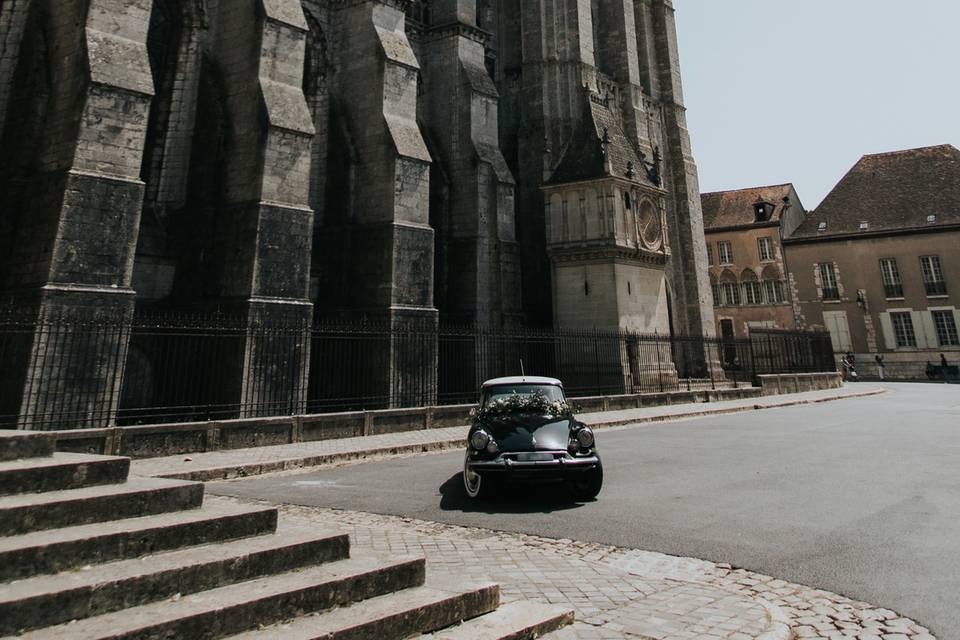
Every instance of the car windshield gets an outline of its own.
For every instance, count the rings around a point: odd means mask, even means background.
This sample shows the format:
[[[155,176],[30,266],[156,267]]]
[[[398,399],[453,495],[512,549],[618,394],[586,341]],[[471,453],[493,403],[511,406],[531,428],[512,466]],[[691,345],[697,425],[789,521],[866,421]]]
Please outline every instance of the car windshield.
[[[526,396],[541,395],[550,402],[562,401],[565,400],[563,389],[559,386],[543,384],[517,384],[513,385],[502,385],[491,387],[484,389],[482,398],[481,407],[485,407],[490,403],[497,400],[515,395]]]

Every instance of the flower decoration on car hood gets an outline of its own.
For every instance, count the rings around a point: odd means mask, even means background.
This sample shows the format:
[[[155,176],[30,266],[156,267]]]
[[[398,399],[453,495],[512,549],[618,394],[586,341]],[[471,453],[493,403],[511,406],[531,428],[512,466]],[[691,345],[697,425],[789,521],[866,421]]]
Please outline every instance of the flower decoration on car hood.
[[[478,413],[478,418],[491,418],[522,414],[551,416],[558,418],[572,418],[577,413],[578,407],[564,400],[550,401],[542,393],[526,394],[519,394],[515,393],[489,402]]]

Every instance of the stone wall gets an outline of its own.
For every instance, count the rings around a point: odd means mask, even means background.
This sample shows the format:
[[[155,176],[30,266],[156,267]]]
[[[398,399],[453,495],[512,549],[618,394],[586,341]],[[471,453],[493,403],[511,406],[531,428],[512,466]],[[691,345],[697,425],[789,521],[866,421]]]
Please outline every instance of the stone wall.
[[[471,419],[470,412],[474,405],[457,405],[408,409],[309,415],[278,418],[261,418],[190,423],[74,430],[57,432],[57,451],[128,456],[137,459],[203,452],[280,445],[462,426],[466,429]],[[755,397],[759,391],[751,386],[736,389],[701,390],[599,397],[578,398],[573,400],[586,413],[686,403],[699,403]]]
[[[555,1],[394,0],[0,0],[0,243],[0,298],[33,314],[93,314],[120,327],[90,354],[98,364],[71,380],[50,378],[77,350],[67,342],[51,349],[38,337],[11,357],[11,366],[0,377],[4,411],[26,422],[34,408],[70,396],[62,427],[112,424],[122,379],[150,378],[144,353],[127,357],[127,324],[134,311],[170,309],[235,314],[256,322],[308,323],[316,315],[377,317],[398,329],[439,318],[501,326],[523,322],[548,325],[554,320],[541,188],[559,160],[582,111],[582,86],[610,94],[617,121],[649,158],[661,147],[673,257],[668,278],[675,328],[682,332],[712,332],[696,180],[683,113],[672,6],[668,0]],[[307,347],[288,354],[290,374],[267,388],[251,388],[249,372],[265,367],[254,344],[246,344],[209,376],[227,405],[265,398],[280,412],[296,412],[307,369]],[[396,406],[409,402],[403,370],[412,358],[436,360],[430,345],[414,354],[391,350],[391,365],[380,381]]]
[[[806,392],[810,391],[836,389],[843,387],[843,378],[840,372],[834,373],[775,374],[757,376],[764,396]]]

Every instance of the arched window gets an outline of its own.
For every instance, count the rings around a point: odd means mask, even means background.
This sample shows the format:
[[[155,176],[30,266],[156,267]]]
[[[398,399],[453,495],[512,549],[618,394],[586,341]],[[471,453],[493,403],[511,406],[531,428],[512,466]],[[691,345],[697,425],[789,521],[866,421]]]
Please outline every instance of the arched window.
[[[426,26],[430,24],[430,7],[429,0],[415,0],[407,7],[407,17],[412,21],[422,26]]]
[[[762,272],[762,285],[767,304],[781,304],[785,302],[785,297],[784,284],[782,275],[778,269],[772,265],[768,265]]]
[[[741,275],[741,280],[743,284],[744,296],[745,305],[759,305],[763,304],[763,289],[755,272],[749,269],[745,269]]]
[[[716,277],[711,273],[710,278],[711,289],[714,301],[714,306],[723,306],[724,302],[722,292],[720,285],[717,281]]]
[[[740,287],[735,275],[729,270],[724,270],[720,278],[720,287],[722,294],[723,304],[727,306],[740,306],[742,302]]]

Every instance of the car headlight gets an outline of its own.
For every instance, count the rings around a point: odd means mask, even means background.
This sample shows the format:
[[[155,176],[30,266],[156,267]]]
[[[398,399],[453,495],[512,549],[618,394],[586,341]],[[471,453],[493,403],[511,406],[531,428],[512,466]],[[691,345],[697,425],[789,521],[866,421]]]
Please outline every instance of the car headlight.
[[[584,427],[577,433],[576,438],[578,443],[582,449],[591,449],[595,443],[595,436],[593,431],[589,427]]]
[[[470,446],[477,451],[483,451],[490,444],[492,440],[491,436],[482,430],[477,430],[470,438]]]

